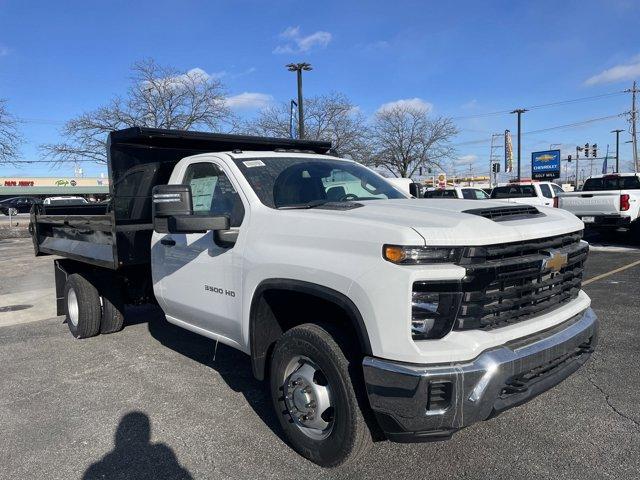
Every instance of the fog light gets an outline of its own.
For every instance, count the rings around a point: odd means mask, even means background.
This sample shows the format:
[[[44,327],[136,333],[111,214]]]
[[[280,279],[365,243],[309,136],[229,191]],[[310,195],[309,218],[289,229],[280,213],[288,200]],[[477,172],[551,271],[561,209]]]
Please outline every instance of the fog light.
[[[461,295],[458,293],[447,293],[414,291],[412,295],[412,321],[411,326],[412,336],[414,340],[441,338],[451,330],[456,317]]]

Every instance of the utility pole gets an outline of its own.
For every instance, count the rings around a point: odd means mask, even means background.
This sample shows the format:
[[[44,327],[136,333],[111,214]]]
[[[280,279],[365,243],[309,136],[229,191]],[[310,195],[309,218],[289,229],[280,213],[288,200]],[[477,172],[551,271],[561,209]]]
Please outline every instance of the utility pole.
[[[521,179],[521,114],[527,112],[528,110],[523,108],[519,108],[511,112],[517,114],[517,135],[518,139],[517,162],[517,180],[520,181]]]
[[[584,150],[583,149],[583,148],[579,146],[576,146],[576,160],[575,169],[576,173],[575,178],[575,188],[576,192],[578,190],[579,180],[579,152]]]
[[[302,71],[308,71],[312,70],[312,66],[308,63],[293,63],[286,65],[287,69],[292,72],[297,72],[298,107],[298,138],[303,140],[304,136],[304,118],[303,105],[302,82]]]
[[[294,139],[295,138],[294,133],[294,124],[293,120],[294,114],[294,106],[296,109],[298,105],[296,101],[292,99],[290,102],[290,113],[289,126],[290,138]]]
[[[619,138],[620,132],[624,131],[620,129],[617,129],[610,132],[616,134],[616,157],[615,172],[619,174]]]
[[[631,89],[632,97],[631,120],[632,153],[633,157],[634,166],[634,170],[637,174],[638,170],[638,163],[637,140],[637,121],[636,98],[636,91],[637,93],[636,81],[634,81]]]
[[[492,187],[497,184],[497,172],[495,172],[493,167],[495,158],[494,150],[501,148],[500,145],[496,145],[496,137],[504,137],[504,134],[500,133],[494,133],[491,137],[491,142],[489,162],[489,166],[490,186]],[[492,173],[494,178],[494,184],[491,183],[491,177]],[[501,162],[498,160],[498,164]]]

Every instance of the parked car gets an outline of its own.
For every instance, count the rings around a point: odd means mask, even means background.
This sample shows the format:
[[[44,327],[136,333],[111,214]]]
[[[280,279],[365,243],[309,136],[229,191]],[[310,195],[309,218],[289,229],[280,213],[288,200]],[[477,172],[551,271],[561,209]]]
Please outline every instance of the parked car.
[[[558,201],[558,206],[571,212],[580,218],[586,226],[603,229],[613,229],[621,227],[628,228],[640,228],[640,173],[622,173],[592,176],[585,181],[582,190],[574,192],[566,192],[560,195]]]
[[[507,184],[508,185],[494,187],[491,193],[491,198],[493,199],[524,204],[535,206],[556,206],[555,198],[564,190],[559,186],[553,182],[523,182]]]
[[[58,197],[47,197],[43,202],[44,205],[78,205],[90,203],[86,199],[82,197],[70,196],[60,196]]]
[[[479,188],[471,187],[449,187],[442,189],[437,189],[427,190],[424,195],[424,198],[456,198],[461,199],[484,200],[490,198],[485,191]]]
[[[126,303],[157,302],[170,322],[250,354],[253,375],[269,385],[275,416],[294,450],[325,468],[357,461],[379,433],[400,442],[446,439],[458,430],[523,403],[561,382],[587,361],[596,346],[598,323],[580,283],[589,246],[581,240],[583,223],[564,209],[547,209],[542,216],[538,210],[487,200],[477,209],[460,200],[423,201],[396,190],[380,175],[356,162],[327,155],[332,145],[323,142],[134,128],[110,133],[108,157],[113,205],[35,206],[31,227],[36,255],[54,254],[57,312],[66,316],[69,332],[78,339],[122,330]],[[77,417],[71,402],[68,415]]]
[[[12,216],[20,213],[28,213],[34,203],[38,202],[38,199],[31,197],[13,197],[0,201],[0,212],[8,216],[10,212]]]

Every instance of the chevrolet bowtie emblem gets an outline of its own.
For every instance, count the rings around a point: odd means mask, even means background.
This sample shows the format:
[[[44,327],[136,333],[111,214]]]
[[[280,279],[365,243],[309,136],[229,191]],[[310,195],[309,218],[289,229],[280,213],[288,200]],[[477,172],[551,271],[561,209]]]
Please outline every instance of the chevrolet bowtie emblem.
[[[558,272],[568,264],[568,254],[555,251],[548,251],[549,258],[544,259],[542,263],[542,271],[549,270],[554,272]]]

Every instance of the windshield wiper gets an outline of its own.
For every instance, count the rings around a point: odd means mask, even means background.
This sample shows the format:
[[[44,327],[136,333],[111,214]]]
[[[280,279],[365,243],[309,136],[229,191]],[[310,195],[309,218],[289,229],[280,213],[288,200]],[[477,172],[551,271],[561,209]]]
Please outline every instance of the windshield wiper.
[[[281,206],[276,208],[283,210],[294,209],[309,209],[324,205],[331,202],[328,200],[317,199],[319,200],[314,200],[306,203],[300,204],[294,204]]]

